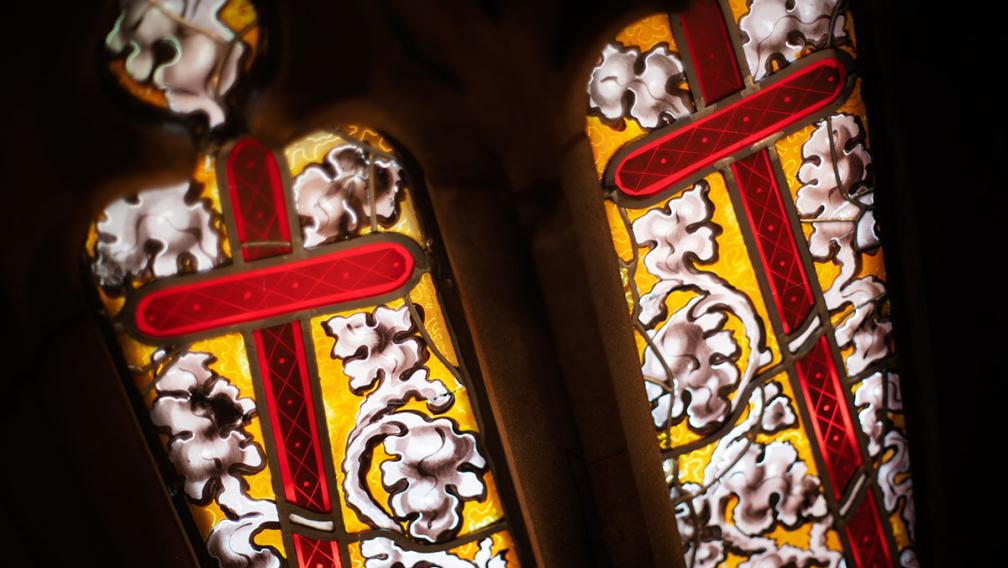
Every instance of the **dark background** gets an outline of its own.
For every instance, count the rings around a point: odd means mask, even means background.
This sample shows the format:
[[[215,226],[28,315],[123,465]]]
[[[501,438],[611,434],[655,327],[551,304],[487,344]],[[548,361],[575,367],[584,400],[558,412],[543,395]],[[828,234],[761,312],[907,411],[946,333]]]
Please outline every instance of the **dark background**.
[[[65,4],[8,6],[2,43],[4,131],[0,307],[6,332],[0,344],[0,436],[0,552],[10,566],[181,566],[178,528],[80,286],[79,253],[86,225],[102,200],[139,179],[154,180],[184,172],[192,162],[192,141],[180,128],[161,130],[153,122],[116,110],[114,98],[96,77],[98,48],[115,15],[114,4]],[[1005,291],[1003,284],[1005,132],[1003,10],[961,2],[936,10],[919,3],[855,1],[853,6],[877,177],[878,201],[910,439],[918,522],[918,553],[924,566],[983,566],[1000,538],[995,536],[1005,483],[1001,474],[1004,359]],[[355,3],[287,2],[271,16],[284,23],[272,36],[278,54],[262,68],[272,85],[254,100],[252,129],[283,140],[306,117],[360,104],[362,117],[405,124],[403,140],[434,178],[455,167],[454,179],[495,177],[495,199],[518,227],[536,226],[539,212],[557,206],[549,184],[561,177],[555,158],[584,111],[571,102],[605,37],[657,3],[481,2],[417,3],[384,1]],[[553,298],[530,251],[510,266],[525,295],[547,305]],[[602,506],[590,503],[564,516],[579,527],[587,550],[600,546],[592,520],[607,514]],[[508,236],[518,248],[533,246],[527,232]],[[540,318],[523,325],[539,334],[551,328]],[[550,403],[565,406],[563,390]]]

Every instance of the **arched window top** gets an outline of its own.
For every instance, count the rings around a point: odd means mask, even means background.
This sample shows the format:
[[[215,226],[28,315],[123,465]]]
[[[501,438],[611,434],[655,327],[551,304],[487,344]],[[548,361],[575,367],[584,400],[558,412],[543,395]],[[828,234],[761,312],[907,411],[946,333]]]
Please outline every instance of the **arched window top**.
[[[604,46],[587,83],[587,135],[604,192],[604,205],[626,295],[654,431],[640,435],[656,436],[688,566],[763,562],[860,566],[915,565],[912,488],[879,236],[874,215],[874,179],[857,68],[852,19],[842,3],[814,0],[697,1],[685,4],[682,12],[658,13],[630,23]]]
[[[251,562],[255,566],[518,566],[518,555],[501,496],[509,487],[493,467],[483,436],[493,424],[482,419],[456,333],[465,333],[449,315],[440,288],[448,270],[421,191],[403,164],[402,153],[377,132],[359,125],[317,130],[277,149],[249,136],[229,136],[233,86],[255,56],[259,34],[254,7],[243,0],[207,2],[127,2],[106,43],[117,80],[133,97],[175,113],[194,116],[222,134],[203,141],[190,180],[156,187],[137,187],[135,193],[109,203],[90,229],[85,256],[141,414],[200,558],[211,563]]]

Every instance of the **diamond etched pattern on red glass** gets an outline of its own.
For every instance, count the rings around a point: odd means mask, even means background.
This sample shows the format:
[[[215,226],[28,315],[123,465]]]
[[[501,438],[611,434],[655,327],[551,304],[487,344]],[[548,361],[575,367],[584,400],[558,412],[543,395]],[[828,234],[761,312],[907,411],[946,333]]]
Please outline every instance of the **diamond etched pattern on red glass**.
[[[257,330],[254,333],[275,442],[278,452],[286,499],[290,502],[316,512],[327,512],[331,509],[318,438],[314,405],[312,400],[300,323],[296,322]]]
[[[757,248],[769,279],[776,307],[781,316],[784,332],[791,333],[803,322],[812,309],[814,301],[807,275],[803,267],[784,207],[780,190],[776,182],[767,151],[762,150],[734,163],[732,168],[750,225],[756,235]]]
[[[247,261],[269,257],[290,252],[290,232],[287,222],[282,181],[277,163],[271,151],[254,139],[247,138],[236,143],[228,156],[227,165],[228,190],[233,204],[238,238],[242,245],[243,258]]]
[[[682,14],[681,23],[687,42],[689,55],[697,59],[694,64],[701,88],[703,98],[708,105],[741,90],[743,86],[741,77],[721,10],[717,2],[695,1],[688,3]]]
[[[404,246],[390,242],[381,242],[351,248],[311,258],[175,286],[147,293],[137,304],[134,322],[140,331],[153,337],[165,338],[283,315],[290,315],[302,310],[383,294],[395,290],[408,280],[414,266],[413,257]]]
[[[869,490],[866,494],[865,498],[848,520],[846,527],[846,533],[852,545],[857,568],[886,568],[890,565],[888,561],[889,555],[889,547],[875,501],[873,492]]]
[[[798,125],[802,119],[836,100],[841,92],[845,74],[843,65],[836,58],[825,58],[789,74],[783,80],[724,107],[697,121],[676,125],[626,156],[616,165],[615,184],[621,192],[636,197],[652,195],[668,188],[689,175],[765,138],[783,129]]]
[[[317,540],[300,535],[293,534],[299,568],[341,568],[340,557],[336,542],[332,541]]]
[[[845,487],[861,463],[861,459],[840,380],[825,337],[821,337],[810,352],[798,361],[796,368],[809,412],[812,417],[813,429],[830,473],[836,498],[840,498]]]

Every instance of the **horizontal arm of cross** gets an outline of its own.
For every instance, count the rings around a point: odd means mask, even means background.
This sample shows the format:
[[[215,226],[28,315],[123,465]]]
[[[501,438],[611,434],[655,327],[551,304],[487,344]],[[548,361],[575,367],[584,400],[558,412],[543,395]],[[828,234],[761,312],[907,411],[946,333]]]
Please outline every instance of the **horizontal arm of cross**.
[[[841,101],[847,87],[847,57],[841,52],[823,52],[787,69],[774,78],[760,83],[755,93],[741,93],[718,104],[713,112],[701,117],[681,120],[621,149],[614,157],[605,175],[606,186],[614,187],[621,195],[634,199],[647,198],[704,173],[726,158],[747,150],[769,137],[782,131],[795,130],[814,121],[822,111]]]
[[[423,254],[412,240],[396,235],[377,235],[355,239],[352,246],[336,246],[323,253],[297,259],[278,257],[245,265],[241,270],[222,274],[227,269],[184,277],[161,286],[153,285],[140,291],[131,301],[133,317],[130,323],[138,335],[164,340],[197,334],[220,333],[239,325],[251,323],[272,324],[278,319],[294,319],[320,308],[329,308],[387,295],[404,288],[413,278],[419,263],[423,269]]]

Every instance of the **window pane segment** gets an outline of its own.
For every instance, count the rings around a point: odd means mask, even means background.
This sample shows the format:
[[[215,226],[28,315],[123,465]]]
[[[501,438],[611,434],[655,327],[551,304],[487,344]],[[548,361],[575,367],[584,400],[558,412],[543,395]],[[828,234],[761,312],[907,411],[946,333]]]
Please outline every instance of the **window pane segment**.
[[[653,15],[630,24],[605,47],[589,79],[586,129],[604,191],[604,202],[637,343],[645,387],[689,565],[784,563],[867,566],[914,565],[912,491],[886,295],[881,246],[873,212],[874,186],[865,112],[852,58],[856,56],[851,16],[832,2],[695,2],[687,12]]]

